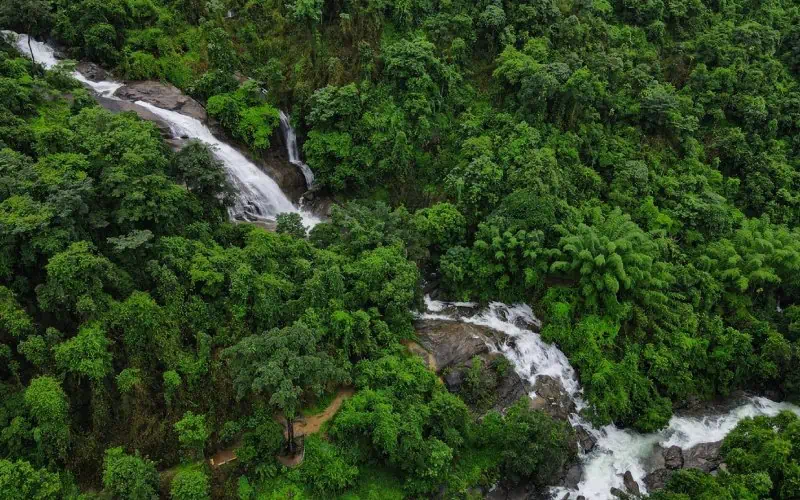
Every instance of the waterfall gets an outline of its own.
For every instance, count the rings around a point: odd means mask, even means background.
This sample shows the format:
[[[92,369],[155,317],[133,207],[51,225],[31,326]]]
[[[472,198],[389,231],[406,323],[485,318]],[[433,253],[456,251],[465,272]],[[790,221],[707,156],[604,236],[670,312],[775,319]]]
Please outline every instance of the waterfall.
[[[320,221],[317,217],[294,206],[275,181],[233,147],[217,139],[206,125],[194,118],[138,100],[135,104],[148,110],[166,122],[169,126],[174,137],[195,139],[205,143],[211,147],[217,157],[223,162],[230,180],[238,192],[234,206],[229,210],[231,218],[251,221],[263,221],[274,220],[279,213],[292,212],[300,214],[306,226],[312,226]],[[101,96],[116,99],[113,94],[124,84],[116,81],[91,81],[75,70],[71,75]],[[53,49],[45,43],[30,39],[35,61],[49,69],[55,66],[58,62]],[[16,36],[16,45],[23,55],[31,54],[28,48],[28,35],[17,35],[7,31],[2,32]]]
[[[725,413],[700,417],[673,416],[665,429],[655,433],[645,434],[611,425],[598,428],[593,426],[577,413],[570,416],[570,424],[583,426],[597,441],[595,450],[580,456],[584,474],[575,491],[560,487],[552,488],[551,493],[557,500],[570,492],[572,499],[582,494],[588,500],[601,500],[610,498],[610,488],[615,487],[624,491],[623,474],[629,470],[646,494],[644,478],[650,471],[648,465],[657,444],[665,448],[676,445],[685,450],[698,444],[720,441],[744,418],[762,415],[773,416],[784,410],[791,410],[800,415],[800,407],[787,403],[775,402],[763,397],[752,397],[744,404]],[[500,303],[491,303],[486,309],[465,317],[455,317],[445,313],[447,308],[469,308],[477,305],[469,303],[447,303],[425,298],[427,312],[419,316],[423,319],[461,321],[487,327],[505,334],[508,339],[500,346],[489,345],[489,349],[498,349],[512,364],[519,375],[533,385],[538,377],[548,375],[560,381],[565,391],[570,395],[579,411],[586,406],[576,373],[565,355],[554,345],[545,343],[531,328],[541,326],[530,307],[524,304],[507,305]]]
[[[314,175],[309,166],[300,159],[296,135],[294,130],[290,123],[289,116],[281,110],[280,113],[280,124],[286,144],[287,152],[290,163],[298,167],[304,176],[307,188],[311,188],[314,181]]]
[[[199,140],[211,146],[217,156],[225,165],[229,173],[229,177],[238,191],[236,203],[231,209],[231,217],[254,221],[274,219],[278,214],[285,212],[299,212],[306,226],[313,225],[319,222],[312,214],[299,211],[283,193],[277,183],[236,149],[214,137],[209,128],[197,119],[172,111],[163,109],[142,101],[137,101],[136,104],[149,110],[169,124],[174,137],[188,137]]]

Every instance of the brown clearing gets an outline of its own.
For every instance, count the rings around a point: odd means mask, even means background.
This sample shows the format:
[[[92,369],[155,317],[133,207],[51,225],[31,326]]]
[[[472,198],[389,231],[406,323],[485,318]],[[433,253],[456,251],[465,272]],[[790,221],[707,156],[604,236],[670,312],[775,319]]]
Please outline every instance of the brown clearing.
[[[235,453],[235,449],[239,447],[241,443],[237,443],[232,447],[227,449],[221,450],[214,454],[209,460],[210,465],[213,467],[218,467],[230,462],[234,461],[238,458]]]
[[[438,368],[435,357],[432,353],[426,350],[426,349],[416,342],[408,340],[405,340],[400,343],[406,346],[409,351],[410,352],[421,357],[423,361],[430,370],[434,372],[438,372]]]
[[[296,436],[312,434],[318,432],[322,426],[334,416],[345,400],[351,397],[354,393],[354,389],[349,387],[339,389],[336,396],[326,409],[317,414],[305,417],[301,417],[296,420],[294,426],[294,431]],[[285,428],[284,430],[284,437],[288,437]],[[285,420],[281,419],[281,423],[285,425]]]

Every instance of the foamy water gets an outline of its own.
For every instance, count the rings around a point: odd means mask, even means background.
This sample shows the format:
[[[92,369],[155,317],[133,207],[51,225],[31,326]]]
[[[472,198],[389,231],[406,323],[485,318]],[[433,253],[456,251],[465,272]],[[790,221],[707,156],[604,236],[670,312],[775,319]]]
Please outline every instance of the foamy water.
[[[300,214],[306,227],[311,227],[318,223],[320,219],[308,212],[301,210],[292,203],[274,180],[236,149],[216,138],[207,126],[197,119],[138,100],[135,104],[150,111],[168,124],[173,135],[177,138],[195,139],[208,144],[225,166],[229,178],[238,191],[236,201],[230,212],[231,217],[253,221],[274,220],[280,213],[291,212]],[[3,33],[16,36],[16,45],[22,54],[28,56],[32,53],[35,61],[48,69],[55,67],[59,62],[52,47],[45,43],[30,39],[27,35],[4,31]],[[77,71],[73,71],[72,76],[101,96],[116,99],[113,94],[125,84],[113,80],[103,81],[92,81]]]
[[[593,452],[580,456],[584,470],[583,477],[576,490],[558,487],[551,490],[553,497],[559,499],[569,492],[574,499],[581,494],[589,500],[601,500],[613,498],[609,493],[612,486],[624,491],[623,474],[629,470],[639,484],[642,492],[646,492],[644,477],[650,472],[647,468],[657,444],[665,448],[674,445],[687,449],[699,444],[720,441],[744,418],[762,415],[773,416],[784,410],[792,411],[800,415],[800,407],[787,403],[775,402],[763,397],[755,397],[738,407],[723,414],[698,417],[673,416],[665,429],[655,433],[645,434],[611,425],[596,428],[576,413],[569,418],[573,426],[582,425],[598,441]],[[586,405],[581,396],[582,390],[575,371],[564,353],[555,345],[546,343],[531,327],[539,328],[541,324],[527,304],[508,305],[496,302],[470,316],[458,317],[447,314],[447,310],[453,308],[477,308],[474,303],[452,303],[437,301],[425,297],[427,312],[419,315],[423,319],[458,321],[484,326],[506,334],[508,340],[498,349],[513,365],[518,374],[533,385],[538,377],[545,375],[558,379],[575,403],[579,412]]]

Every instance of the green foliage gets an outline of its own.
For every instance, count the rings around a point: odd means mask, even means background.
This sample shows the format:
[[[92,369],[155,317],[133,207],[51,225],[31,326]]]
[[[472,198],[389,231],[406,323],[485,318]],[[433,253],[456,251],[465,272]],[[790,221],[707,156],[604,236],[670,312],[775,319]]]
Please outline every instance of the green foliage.
[[[634,291],[646,290],[654,280],[651,273],[656,246],[640,228],[627,217],[618,212],[614,212],[597,226],[579,225],[574,233],[570,232],[559,241],[559,250],[551,266],[551,270],[575,278],[588,310],[603,309],[613,316],[618,313],[620,306],[618,298],[625,296],[626,291]]]
[[[347,381],[347,372],[337,360],[333,359],[325,352],[318,349],[316,336],[313,330],[300,321],[291,326],[273,330],[264,334],[247,337],[225,351],[223,355],[229,360],[233,377],[233,381],[239,399],[251,394],[257,396],[267,396],[268,405],[282,413],[286,420],[290,451],[294,451],[293,421],[297,418],[302,397],[306,392],[321,396],[326,385],[341,383]]]
[[[764,476],[758,484],[763,485],[761,491],[752,488],[753,492],[761,496],[769,496],[775,498],[792,498],[798,494],[798,469],[800,465],[796,451],[800,434],[800,417],[789,411],[785,411],[775,417],[757,417],[743,420],[724,440],[722,451],[732,475],[753,476]]]
[[[55,347],[54,352],[56,363],[63,371],[75,373],[79,376],[88,378],[92,383],[101,383],[111,370],[112,356],[108,349],[110,343],[99,324],[91,324],[80,329],[77,336]]]
[[[27,462],[19,460],[14,462],[3,459],[0,462],[0,489],[3,493],[3,498],[10,500],[22,500],[26,499],[41,500],[54,500],[62,498],[63,492],[61,480],[57,474],[50,472],[45,469],[37,469]]]
[[[653,494],[650,498],[661,500],[682,500],[688,498],[709,499],[713,498],[736,499],[749,499],[766,498],[789,499],[797,496],[798,463],[796,451],[800,434],[800,418],[792,411],[784,411],[774,417],[761,416],[742,420],[725,438],[721,452],[728,469],[715,476],[696,470],[679,471],[670,478],[664,491]]]
[[[800,15],[794,3],[706,2],[332,2],[233,2],[190,0],[9,0],[0,4],[0,26],[58,41],[69,58],[99,62],[124,78],[164,78],[199,99],[238,145],[260,153],[271,147],[280,108],[292,110],[301,145],[323,193],[345,203],[304,239],[296,218],[281,217],[278,235],[224,222],[231,194],[219,163],[198,143],[173,154],[153,126],[128,113],[109,114],[69,77],[70,63],[48,73],[23,58],[5,41],[0,42],[0,369],[2,457],[75,474],[83,485],[96,481],[100,450],[119,443],[173,466],[179,443],[172,427],[189,410],[206,417],[207,430],[241,422],[245,469],[256,485],[273,480],[273,495],[320,496],[273,463],[281,433],[268,424],[270,407],[301,408],[310,394],[333,386],[352,362],[360,390],[332,425],[332,447],[318,450],[342,474],[329,478],[331,491],[350,488],[364,496],[382,496],[363,471],[378,466],[395,494],[399,477],[408,496],[465,495],[470,487],[547,470],[549,462],[523,440],[509,444],[510,462],[472,439],[464,406],[435,387],[426,372],[398,358],[397,341],[412,336],[410,310],[419,305],[421,276],[449,298],[530,303],[544,322],[542,335],[563,349],[579,373],[592,419],[653,431],[668,422],[672,405],[691,397],[720,397],[738,389],[775,389],[788,399],[800,396],[797,230],[800,156]],[[675,474],[675,498],[791,497],[796,470],[748,443],[740,471],[713,477],[687,472]],[[308,357],[312,368],[336,367],[303,385],[293,364]],[[465,396],[476,401],[484,381],[475,369]],[[510,424],[548,430],[538,419],[514,414]],[[275,332],[299,328],[300,347]],[[275,390],[274,373],[290,373],[286,390]],[[499,436],[503,417],[491,416],[484,424]],[[744,472],[757,460],[778,470]],[[257,396],[235,401],[241,388]],[[284,365],[261,371],[266,359]],[[362,473],[347,483],[351,464]],[[275,354],[297,346],[301,355]]]
[[[304,483],[310,487],[319,497],[332,497],[353,485],[359,473],[358,468],[347,462],[341,451],[317,435],[312,435],[304,441],[304,458],[302,466],[298,469]]]
[[[46,460],[58,461],[66,458],[71,436],[68,415],[69,404],[65,393],[59,382],[51,377],[41,376],[32,380],[24,392],[24,401],[32,420],[36,426],[34,430],[39,454]]]
[[[192,469],[179,471],[175,476],[172,481],[170,489],[170,495],[173,500],[206,500],[210,499],[210,489],[208,476],[202,470]]]
[[[103,484],[107,492],[116,498],[127,500],[151,500],[157,497],[158,474],[153,462],[138,455],[127,455],[121,447],[107,449],[103,461]]]
[[[191,411],[187,411],[183,416],[183,418],[174,424],[174,427],[181,445],[186,451],[188,456],[194,458],[202,458],[205,445],[211,433],[207,427],[205,415],[196,415]]]
[[[306,238],[306,228],[303,224],[302,218],[299,213],[291,212],[282,213],[277,216],[277,223],[276,232],[288,234],[298,238]]]
[[[218,94],[209,97],[207,107],[209,115],[215,118],[236,138],[242,141],[250,147],[257,150],[267,150],[270,146],[270,139],[274,131],[279,124],[279,111],[269,104],[262,102],[260,93],[256,83],[251,80],[242,85],[234,92]]]
[[[504,417],[495,412],[489,413],[484,419],[478,432],[481,440],[502,457],[500,465],[506,477],[513,481],[528,480],[537,486],[546,486],[552,479],[573,456],[572,443],[572,429],[566,422],[556,421],[541,411],[531,410],[525,399],[521,400],[510,408]]]
[[[186,185],[189,190],[197,196],[203,205],[207,218],[220,217],[227,215],[224,209],[232,204],[234,194],[233,189],[230,185],[224,166],[220,160],[216,159],[208,146],[198,141],[191,141],[173,156],[170,170],[171,174],[180,182]]]

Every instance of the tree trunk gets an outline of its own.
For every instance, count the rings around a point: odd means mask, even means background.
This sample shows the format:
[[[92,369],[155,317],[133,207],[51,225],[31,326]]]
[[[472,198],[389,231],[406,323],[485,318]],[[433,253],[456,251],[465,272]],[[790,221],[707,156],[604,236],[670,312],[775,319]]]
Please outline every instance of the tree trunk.
[[[29,34],[27,34],[27,41],[31,57],[31,61],[32,60],[34,64],[36,63],[34,55],[32,48],[31,41],[31,35]],[[30,28],[28,31],[29,31],[30,34]]]
[[[295,451],[294,432],[294,424],[293,419],[287,418],[287,426],[288,446],[288,450],[290,455],[294,455]]]

